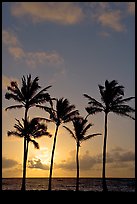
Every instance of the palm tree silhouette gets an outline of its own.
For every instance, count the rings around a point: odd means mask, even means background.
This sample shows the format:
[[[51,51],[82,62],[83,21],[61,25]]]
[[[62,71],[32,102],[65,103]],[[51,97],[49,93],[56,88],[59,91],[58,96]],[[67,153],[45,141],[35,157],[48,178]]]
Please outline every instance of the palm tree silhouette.
[[[70,104],[68,100],[68,99],[61,98],[59,99],[54,99],[56,102],[56,106],[54,110],[53,103],[51,103],[51,107],[42,106],[38,105],[36,106],[43,109],[50,114],[50,118],[51,122],[54,122],[56,126],[55,132],[53,145],[51,159],[50,169],[49,182],[48,190],[51,191],[51,185],[52,175],[53,165],[54,155],[56,143],[57,136],[59,127],[62,123],[66,123],[71,121],[74,117],[75,116],[79,114],[78,111],[79,110],[74,110],[75,108],[75,106]]]
[[[22,86],[20,89],[19,87],[17,83],[18,82],[12,81],[11,82],[10,86],[7,87],[8,91],[5,95],[5,98],[9,100],[12,99],[17,102],[19,103],[19,104],[7,107],[5,110],[8,110],[16,108],[20,108],[24,107],[25,108],[24,125],[25,126],[27,125],[27,121],[28,113],[29,108],[36,106],[36,104],[41,104],[47,101],[50,102],[50,96],[48,92],[47,94],[47,89],[51,87],[52,86],[49,86],[43,89],[38,92],[38,90],[42,87],[38,85],[39,78],[37,77],[33,80],[31,79],[31,75],[29,74],[25,79],[25,76],[22,77]],[[25,190],[25,185],[26,169],[26,165],[25,161],[26,155],[26,148],[27,144],[26,137],[24,137],[24,156],[23,171],[22,186],[21,190]]]
[[[85,136],[85,135],[89,129],[89,128],[93,125],[89,123],[87,124],[88,121],[85,119],[79,116],[78,117],[74,117],[72,120],[73,126],[74,128],[74,132],[67,127],[66,126],[62,126],[67,129],[65,130],[68,130],[71,135],[76,141],[77,148],[76,152],[76,156],[77,172],[76,189],[76,191],[79,191],[79,155],[78,157],[79,153],[79,149],[81,142],[82,142],[98,135],[102,135],[99,133],[93,134]]]
[[[104,111],[105,115],[105,124],[104,135],[103,154],[103,167],[102,171],[103,185],[103,191],[107,191],[108,190],[107,188],[105,174],[106,156],[106,152],[107,134],[107,128],[108,114],[111,112],[115,113],[115,114],[128,117],[135,120],[131,113],[135,112],[135,109],[126,104],[129,100],[130,101],[136,97],[130,97],[123,99],[124,93],[124,87],[120,85],[117,84],[119,83],[115,80],[110,81],[110,83],[107,79],[105,82],[105,86],[99,85],[99,90],[101,95],[101,99],[102,103],[101,103],[93,98],[86,94],[83,95],[87,98],[88,98],[89,102],[88,103],[90,106],[86,108],[86,110],[88,113],[87,117],[90,115],[100,112]]]
[[[32,142],[35,148],[38,149],[39,149],[39,145],[34,139],[36,138],[40,138],[42,136],[47,136],[51,137],[52,135],[47,131],[47,127],[44,123],[40,123],[39,120],[41,119],[37,118],[34,118],[29,121],[27,117],[27,121],[26,121],[23,119],[22,118],[23,124],[18,120],[16,118],[17,123],[14,126],[15,130],[7,132],[8,136],[16,136],[22,138],[24,138],[25,136],[26,141],[26,145],[24,161],[26,167],[27,162],[28,152],[29,142]],[[26,169],[24,170],[26,171]],[[26,176],[26,172],[25,173]]]

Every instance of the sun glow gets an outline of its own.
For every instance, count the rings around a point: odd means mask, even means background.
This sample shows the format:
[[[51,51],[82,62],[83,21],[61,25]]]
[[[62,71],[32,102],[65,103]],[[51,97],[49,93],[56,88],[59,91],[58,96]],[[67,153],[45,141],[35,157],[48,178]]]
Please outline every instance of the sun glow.
[[[49,160],[50,156],[50,152],[48,148],[46,147],[41,148],[39,151],[38,151],[33,159],[40,160],[42,164],[47,165],[51,164],[50,163],[50,158]]]

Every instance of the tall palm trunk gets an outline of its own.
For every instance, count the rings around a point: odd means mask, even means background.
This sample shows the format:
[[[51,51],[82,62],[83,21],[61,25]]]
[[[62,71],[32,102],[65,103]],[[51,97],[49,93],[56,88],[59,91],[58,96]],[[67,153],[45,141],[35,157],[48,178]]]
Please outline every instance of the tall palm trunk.
[[[103,184],[103,190],[104,192],[108,191],[106,183],[105,170],[106,170],[105,166],[106,164],[106,149],[107,135],[107,120],[108,114],[109,113],[105,112],[105,126],[104,135],[104,139],[103,154],[103,166],[102,177],[103,181],[102,186]]]
[[[27,142],[26,135],[24,135],[24,149],[23,164],[23,172],[22,185],[21,190],[24,191],[26,190],[26,184],[25,186],[26,180],[25,182],[26,176],[26,164],[27,154],[26,150],[27,146]],[[28,108],[26,108],[25,111],[25,116],[24,127],[26,127],[27,118]]]
[[[79,142],[77,142],[77,150],[76,157],[77,169],[77,173],[76,186],[76,191],[79,191],[79,160],[78,156],[79,150]]]
[[[26,170],[26,139],[24,136],[24,150],[23,163],[23,171],[22,184],[21,190],[23,191],[27,190],[25,188],[25,184]]]
[[[50,169],[49,182],[48,190],[51,191],[51,184],[52,174],[53,166],[54,154],[56,143],[57,134],[59,126],[60,125],[56,125],[56,129],[55,133],[53,146],[51,160]]]

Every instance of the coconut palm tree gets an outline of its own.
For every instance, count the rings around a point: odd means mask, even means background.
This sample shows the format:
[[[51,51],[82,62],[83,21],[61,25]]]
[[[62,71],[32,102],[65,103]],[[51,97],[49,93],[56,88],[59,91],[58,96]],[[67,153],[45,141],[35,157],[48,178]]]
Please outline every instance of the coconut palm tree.
[[[43,109],[50,114],[50,118],[51,122],[54,122],[56,126],[55,132],[53,145],[51,159],[50,169],[49,182],[48,190],[51,191],[51,185],[52,175],[53,165],[54,155],[56,143],[57,136],[59,128],[59,127],[62,123],[66,123],[71,121],[74,117],[74,116],[78,115],[78,110],[75,110],[75,106],[70,104],[68,100],[68,99],[61,98],[59,99],[53,99],[56,101],[55,110],[54,108],[52,103],[51,102],[51,107],[49,107],[38,105],[36,106]]]
[[[39,138],[43,136],[47,136],[51,137],[52,136],[47,130],[47,126],[43,123],[39,122],[40,119],[38,118],[33,118],[33,119],[25,121],[26,120],[22,119],[23,120],[23,124],[18,120],[16,118],[17,123],[14,126],[15,130],[11,131],[8,131],[7,134],[9,136],[16,136],[22,138],[26,137],[26,147],[25,151],[26,151],[24,155],[25,155],[23,163],[25,163],[25,167],[27,163],[28,151],[29,143],[32,142],[35,148],[38,149],[39,149],[39,144],[33,139]],[[26,169],[24,170],[26,171]],[[26,172],[25,173],[26,176]]]
[[[9,100],[12,99],[17,102],[20,103],[15,105],[7,107],[5,110],[8,110],[18,108],[25,108],[24,125],[26,126],[27,124],[28,110],[32,107],[36,106],[36,104],[41,104],[47,101],[50,102],[50,96],[48,92],[47,94],[47,89],[51,87],[52,86],[47,86],[46,88],[39,90],[42,87],[38,85],[39,78],[37,77],[33,80],[31,79],[31,75],[28,75],[25,79],[25,76],[22,77],[22,85],[20,89],[19,86],[17,82],[13,81],[12,80],[10,86],[7,87],[8,91],[5,95],[5,98]],[[22,186],[22,190],[25,190],[25,181],[26,173],[25,175],[26,170],[26,166],[24,162],[23,167],[23,171]],[[25,152],[26,154],[26,146],[27,144],[26,137],[24,137],[24,158],[26,157]],[[24,161],[25,163],[25,158]]]
[[[79,117],[74,117],[72,120],[73,125],[74,129],[74,132],[70,129],[68,127],[64,126],[62,127],[66,128],[71,135],[76,141],[77,150],[76,151],[76,156],[77,172],[76,187],[76,191],[80,190],[79,189],[79,155],[78,157],[79,153],[79,149],[80,145],[82,142],[87,140],[98,135],[102,135],[99,133],[88,135],[87,136],[85,135],[89,129],[92,125],[93,124],[87,123],[88,121],[82,117],[78,116]]]
[[[103,111],[105,114],[105,124],[104,135],[103,154],[103,167],[102,171],[103,191],[107,191],[107,188],[105,176],[106,155],[107,134],[107,128],[108,114],[111,112],[115,113],[115,114],[128,117],[135,120],[135,119],[132,115],[133,112],[135,112],[135,109],[126,104],[128,102],[135,98],[136,97],[133,97],[123,98],[124,94],[124,87],[120,85],[117,84],[119,83],[115,80],[110,81],[110,83],[107,79],[105,82],[105,86],[99,85],[99,90],[101,95],[101,99],[102,103],[98,101],[86,94],[83,95],[87,98],[88,98],[89,102],[88,103],[90,106],[86,108],[86,109],[88,113],[87,117],[90,115]]]

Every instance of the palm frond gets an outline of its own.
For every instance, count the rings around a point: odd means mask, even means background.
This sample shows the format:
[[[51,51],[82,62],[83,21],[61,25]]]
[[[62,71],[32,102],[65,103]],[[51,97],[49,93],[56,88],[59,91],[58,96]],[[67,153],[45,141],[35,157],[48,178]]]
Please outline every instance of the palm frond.
[[[16,124],[15,123],[14,127],[17,131],[18,132],[22,134],[23,134],[24,128],[23,129],[20,125]]]
[[[33,135],[34,138],[39,138],[43,136],[53,137],[51,136],[53,135],[48,132],[43,130],[40,130],[38,131],[34,134]]]
[[[123,106],[129,106],[125,104],[127,102],[133,99],[135,99],[135,97],[131,97],[123,99],[121,98],[123,97],[118,97],[116,100],[112,101],[112,102],[109,107],[110,111],[114,112],[113,111],[113,109],[117,109],[118,107],[118,109],[122,108],[123,110]]]
[[[25,107],[22,105],[12,105],[14,106],[10,106],[5,109],[5,111],[12,109]]]
[[[41,104],[48,101],[47,100],[48,93],[42,93],[40,94],[36,96],[35,95],[32,99],[31,98],[29,102],[30,106],[35,106],[35,104]]]
[[[100,85],[98,85],[101,96],[101,99],[105,98],[104,97],[104,86]]]
[[[134,120],[135,120],[135,117],[134,117],[128,113],[132,113],[129,111],[128,112],[118,109],[113,109],[113,113],[114,113],[121,116],[125,116],[130,118]],[[134,112],[134,108],[133,111],[131,112]]]
[[[35,106],[45,110],[48,114],[49,112],[50,117],[49,122],[51,122],[56,121],[57,117],[56,116],[56,110],[53,109],[49,107],[38,105]]]
[[[29,87],[29,91],[30,97],[31,98],[35,95],[38,89],[42,87],[38,84],[39,78],[38,77],[34,77],[36,78],[32,81],[29,81],[29,85],[27,82],[27,86]],[[31,80],[31,77],[30,78]]]
[[[50,99],[50,95],[48,93],[44,93],[46,90],[47,92],[47,88],[48,89],[53,86],[49,86],[45,88],[40,91],[35,95],[34,96],[30,101],[31,104],[35,103],[39,104],[37,103],[42,103],[46,101],[49,101]]]
[[[17,82],[13,82],[12,80],[11,85],[11,87],[8,87],[8,90],[10,90],[17,95],[20,99],[20,101],[24,101],[24,97],[18,86]],[[14,89],[9,89],[12,88],[13,88],[14,86]]]
[[[5,95],[5,98],[9,100],[12,99],[19,102],[22,102],[22,100],[18,95],[11,93],[7,92]]]
[[[25,99],[27,98],[27,84],[25,76],[23,76],[22,79],[22,84],[21,91]]]
[[[95,133],[97,134],[88,135],[82,138],[82,141],[84,141],[94,137],[99,135],[103,135],[100,133]]]
[[[88,130],[88,129],[93,125],[89,123],[85,128],[84,127],[81,134],[84,135],[85,135]],[[85,123],[86,125],[87,120]]]
[[[119,101],[119,103],[123,103],[133,100],[131,99],[135,99],[135,97],[129,97],[124,99],[123,99]]]
[[[36,107],[40,107],[38,108],[43,109],[50,114],[52,111],[56,111],[51,108],[46,106],[38,105],[36,105]]]
[[[108,105],[111,105],[113,101],[122,96],[124,96],[124,87],[120,85],[117,84],[119,83],[115,80],[110,81],[110,83],[107,79],[105,82],[105,86],[99,85],[98,84],[101,96],[101,99],[107,108],[110,106]]]
[[[76,138],[74,134],[68,127],[64,126],[63,126],[70,134],[76,141]]]
[[[39,122],[44,121],[48,122],[52,122],[53,121],[47,118],[41,117],[35,117],[35,119]]]
[[[112,91],[113,95],[119,96],[121,96],[119,95],[124,96],[124,87],[122,85],[118,85],[120,86],[117,86],[113,88],[113,93]]]
[[[23,135],[22,134],[17,132],[18,131],[8,131],[7,134],[8,136],[12,136],[23,137]]]
[[[19,120],[15,118],[15,119],[18,123],[21,128],[23,129],[24,127]],[[23,121],[24,121],[24,120],[23,119]]]
[[[51,98],[50,96],[49,102],[52,109],[53,109],[53,101],[54,101],[58,100],[55,98]]]
[[[67,114],[62,117],[63,122],[66,123],[71,121],[75,118],[73,117],[79,116],[79,111],[77,110],[75,110]]]
[[[96,107],[90,106],[85,108],[88,114],[92,115],[100,112],[105,111],[103,110],[105,109]]]
[[[117,106],[112,106],[112,110],[110,111],[117,111],[120,112],[118,111],[125,113],[131,113],[135,112],[135,109],[131,107],[128,105],[115,105]]]
[[[29,137],[29,141],[33,143],[34,147],[37,149],[39,149],[39,144],[34,140],[30,138]]]
[[[102,108],[104,108],[104,106],[98,101],[86,94],[83,94],[85,97],[89,99],[88,105],[89,104],[90,104],[95,107]]]

